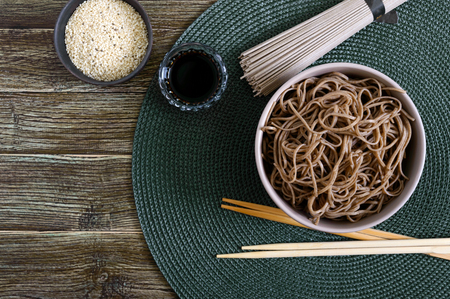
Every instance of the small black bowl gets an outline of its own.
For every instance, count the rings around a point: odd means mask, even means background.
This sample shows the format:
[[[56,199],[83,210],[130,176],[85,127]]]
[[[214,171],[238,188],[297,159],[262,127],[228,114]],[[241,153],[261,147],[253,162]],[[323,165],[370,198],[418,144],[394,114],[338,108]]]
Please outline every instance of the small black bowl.
[[[152,33],[152,29],[149,18],[145,10],[139,2],[135,0],[123,0],[132,6],[141,16],[147,28],[148,34],[148,46],[144,58],[135,70],[128,75],[115,81],[98,81],[83,74],[72,62],[67,52],[65,42],[65,28],[68,21],[78,6],[86,0],[70,0],[62,10],[57,20],[54,31],[54,39],[55,49],[59,58],[65,67],[76,77],[88,83],[105,86],[113,85],[127,81],[137,75],[145,66],[149,58],[151,53],[153,37]]]

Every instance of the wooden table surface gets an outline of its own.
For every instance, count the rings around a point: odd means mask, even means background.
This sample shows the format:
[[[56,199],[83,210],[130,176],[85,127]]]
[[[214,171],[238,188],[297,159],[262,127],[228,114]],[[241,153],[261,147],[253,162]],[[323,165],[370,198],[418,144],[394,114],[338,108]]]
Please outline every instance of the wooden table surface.
[[[152,54],[146,68],[131,81],[112,87],[102,87],[86,84],[71,75],[63,66],[55,53],[52,36],[56,19],[67,0],[0,0],[0,297],[29,298],[175,298],[175,294],[164,278],[153,260],[143,236],[138,218],[133,195],[131,173],[131,158],[134,133],[139,112],[147,89],[163,56],[188,26],[216,0],[140,0],[151,19],[154,39]]]

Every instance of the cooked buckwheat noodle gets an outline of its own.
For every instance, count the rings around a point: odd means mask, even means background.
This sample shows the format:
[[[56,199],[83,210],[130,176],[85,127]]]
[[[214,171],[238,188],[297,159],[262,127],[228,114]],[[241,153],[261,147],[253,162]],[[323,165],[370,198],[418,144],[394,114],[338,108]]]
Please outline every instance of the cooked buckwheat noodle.
[[[390,93],[405,91],[385,86],[374,78],[352,79],[341,73],[331,73],[320,77],[312,77],[293,85],[282,93],[272,110],[264,127],[263,158],[273,166],[270,176],[270,181],[275,190],[296,209],[303,210],[307,213],[314,224],[318,224],[321,218],[325,218],[355,222],[368,215],[380,212],[383,206],[403,191],[407,178],[402,169],[402,162],[405,157],[405,150],[411,138],[411,127],[410,122],[415,120],[402,109],[402,103]]]

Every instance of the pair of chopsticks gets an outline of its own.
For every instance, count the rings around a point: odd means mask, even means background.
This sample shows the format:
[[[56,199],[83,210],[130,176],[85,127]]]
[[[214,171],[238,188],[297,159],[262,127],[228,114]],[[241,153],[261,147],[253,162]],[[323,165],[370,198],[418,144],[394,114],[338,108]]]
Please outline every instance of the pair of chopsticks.
[[[309,256],[315,256],[373,254],[423,253],[435,257],[450,260],[450,239],[415,239],[411,237],[393,233],[372,229],[367,229],[356,232],[350,233],[335,233],[338,235],[363,241],[326,242],[322,243],[318,242],[309,243],[285,244],[275,244],[248,246],[243,246],[242,250],[263,250],[256,252],[248,252],[216,255],[219,258],[255,258],[278,257]],[[310,229],[291,218],[280,209],[272,207],[225,198],[223,198],[221,208],[260,218]]]
[[[225,254],[217,255],[217,258],[270,258],[293,257],[320,256],[368,255],[383,254],[403,254],[414,253],[437,254],[450,254],[450,238],[443,238],[441,239],[422,239],[367,241],[322,242],[289,243],[283,244],[273,244],[249,246],[243,246],[242,250],[262,250],[260,251]]]

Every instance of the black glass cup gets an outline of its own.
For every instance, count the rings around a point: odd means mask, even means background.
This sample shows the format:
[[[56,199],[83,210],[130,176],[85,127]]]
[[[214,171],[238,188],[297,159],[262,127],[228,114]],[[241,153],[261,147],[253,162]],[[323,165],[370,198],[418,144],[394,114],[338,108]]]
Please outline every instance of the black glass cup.
[[[199,43],[186,43],[175,47],[165,55],[159,69],[159,85],[162,93],[170,103],[184,111],[195,111],[209,107],[215,102],[219,100],[226,88],[228,77],[227,71],[224,63],[220,55],[212,48],[206,45]]]

